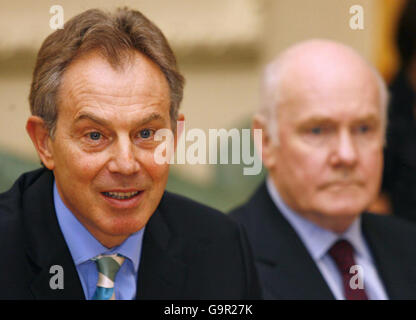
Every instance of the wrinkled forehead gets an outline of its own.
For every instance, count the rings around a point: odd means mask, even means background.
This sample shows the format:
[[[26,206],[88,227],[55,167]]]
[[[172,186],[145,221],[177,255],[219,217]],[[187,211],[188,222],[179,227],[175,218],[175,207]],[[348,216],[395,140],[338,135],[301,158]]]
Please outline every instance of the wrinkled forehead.
[[[282,76],[279,93],[280,99],[278,111],[280,117],[287,113],[292,117],[300,117],[309,114],[313,116],[323,115],[349,119],[358,118],[365,114],[374,114],[375,117],[382,117],[380,88],[376,76],[369,66],[359,61],[325,61],[313,59],[296,60],[297,63],[288,64]]]
[[[78,103],[83,99],[96,97],[98,99],[111,101],[128,104],[130,100],[140,100],[141,97],[153,95],[162,99],[169,100],[169,87],[166,79],[163,73],[155,63],[141,53],[136,52],[132,55],[118,68],[110,64],[108,60],[97,52],[93,51],[77,59],[71,63],[63,75],[58,94],[60,102],[64,103],[71,100],[71,104]]]

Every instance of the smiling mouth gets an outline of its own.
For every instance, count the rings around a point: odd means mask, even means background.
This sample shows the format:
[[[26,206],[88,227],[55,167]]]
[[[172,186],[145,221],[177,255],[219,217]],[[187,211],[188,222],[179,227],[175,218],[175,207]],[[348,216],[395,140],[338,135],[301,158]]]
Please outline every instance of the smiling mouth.
[[[103,195],[110,198],[120,200],[128,200],[133,198],[137,196],[142,192],[140,191],[137,191],[133,192],[102,192]]]

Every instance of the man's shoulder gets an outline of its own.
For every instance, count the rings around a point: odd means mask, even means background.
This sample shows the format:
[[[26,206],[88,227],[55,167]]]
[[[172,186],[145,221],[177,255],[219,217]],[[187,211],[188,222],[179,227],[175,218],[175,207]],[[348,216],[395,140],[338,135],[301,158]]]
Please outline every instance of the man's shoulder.
[[[363,233],[373,250],[377,251],[381,259],[391,258],[399,259],[404,264],[402,268],[410,268],[408,273],[414,275],[414,268],[409,266],[416,264],[416,246],[414,245],[416,242],[416,226],[413,222],[407,221],[399,217],[393,215],[389,216],[367,213],[362,214],[362,229]]]
[[[16,180],[10,189],[0,194],[0,219],[7,217],[16,213],[20,208],[23,195],[28,188],[39,179],[39,177],[45,174],[47,170],[42,168],[36,170],[24,173]]]
[[[233,209],[229,212],[229,216],[233,219],[238,221],[241,220],[245,220],[250,219],[251,215],[253,215],[249,212],[251,212],[250,208],[249,201],[248,202],[241,204]]]
[[[258,187],[249,199],[245,202],[241,204],[229,212],[229,217],[233,220],[248,226],[255,224],[261,216],[260,212],[266,212],[275,211],[276,209],[268,193],[265,182],[262,182]]]
[[[362,230],[373,256],[375,262],[386,286],[387,291],[391,298],[398,299],[405,299],[414,298],[414,294],[416,285],[416,275],[414,266],[416,263],[416,246],[414,245],[416,241],[416,226],[412,223],[395,216],[388,216],[365,213],[362,216]]]
[[[252,256],[246,236],[241,228],[225,214],[208,206],[182,196],[166,191],[155,214],[158,215],[157,219],[153,220],[154,224],[148,228],[149,234],[155,235],[159,232],[159,239],[163,238],[165,234],[170,234],[169,239],[171,250],[171,254],[180,259],[183,264],[189,266],[189,274],[188,274],[190,290],[197,292],[196,296],[221,299],[257,299],[261,297],[261,291],[258,285],[257,275],[253,263]],[[165,231],[162,236],[160,230]],[[193,293],[188,296],[195,296]]]
[[[0,194],[0,251],[8,263],[0,263],[0,270],[8,276],[0,276],[0,282],[6,286],[8,285],[18,287],[17,283],[25,281],[26,277],[20,276],[18,281],[15,276],[22,272],[28,272],[25,268],[26,264],[21,262],[26,260],[24,246],[25,248],[25,241],[26,227],[24,227],[23,211],[26,192],[38,181],[42,175],[47,174],[45,168],[25,173],[20,176],[9,190]],[[30,201],[25,206],[33,206],[36,204]],[[31,224],[29,228],[35,228]]]
[[[158,209],[164,217],[168,224],[177,230],[185,230],[189,233],[199,235],[215,232],[215,236],[225,236],[232,230],[237,231],[237,225],[225,214],[218,210],[181,195],[169,192],[165,192],[159,205]]]
[[[413,239],[413,241],[416,241],[416,224],[394,215],[383,215],[365,212],[362,216],[362,223],[364,230],[370,229],[375,232],[384,235],[382,236],[386,239],[390,238],[393,241],[398,241],[402,240]]]
[[[4,201],[5,200],[9,199],[12,195],[18,195],[22,193],[34,183],[38,180],[40,176],[47,174],[50,171],[44,168],[40,168],[35,170],[23,173],[17,179],[10,188],[10,189],[4,192],[0,193],[0,200]]]

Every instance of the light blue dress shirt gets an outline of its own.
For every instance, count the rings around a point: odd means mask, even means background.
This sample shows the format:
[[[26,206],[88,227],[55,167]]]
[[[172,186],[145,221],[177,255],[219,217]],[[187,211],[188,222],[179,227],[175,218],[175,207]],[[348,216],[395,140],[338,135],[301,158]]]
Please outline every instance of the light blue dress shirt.
[[[268,177],[266,183],[269,194],[276,206],[296,232],[312,257],[325,280],[337,300],[344,300],[343,285],[342,277],[335,263],[328,253],[328,251],[337,240],[342,239],[348,240],[354,248],[355,252],[354,257],[356,264],[362,267],[363,275],[364,288],[369,299],[374,300],[384,300],[388,299],[385,289],[376,269],[374,262],[361,230],[361,217],[357,218],[343,234],[338,234],[320,227],[295,212],[285,204],[281,198],[270,177]]]
[[[93,297],[98,279],[98,273],[96,263],[90,260],[100,254],[111,254],[118,253],[126,258],[115,278],[115,295],[117,300],[130,300],[135,299],[137,287],[137,278],[141,253],[144,228],[131,235],[119,246],[109,249],[104,246],[92,236],[90,232],[85,228],[65,205],[60,197],[55,182],[54,185],[54,203],[58,221],[62,232],[69,249],[77,270],[83,289],[86,299],[89,300]]]

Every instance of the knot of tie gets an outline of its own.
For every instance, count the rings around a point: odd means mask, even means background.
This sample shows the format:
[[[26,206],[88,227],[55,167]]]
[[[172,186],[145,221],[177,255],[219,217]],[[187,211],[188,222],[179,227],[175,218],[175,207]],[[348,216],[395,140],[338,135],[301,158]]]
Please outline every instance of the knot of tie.
[[[125,259],[125,258],[117,254],[110,255],[100,255],[92,259],[96,264],[98,272],[98,277],[97,286],[92,300],[115,300],[115,296],[114,285],[116,275],[119,270]]]
[[[350,271],[351,266],[355,265],[353,254],[354,250],[352,246],[349,241],[345,240],[338,240],[330,249],[329,251],[328,251],[330,255],[334,260],[337,265],[337,266],[342,273],[349,273]]]

